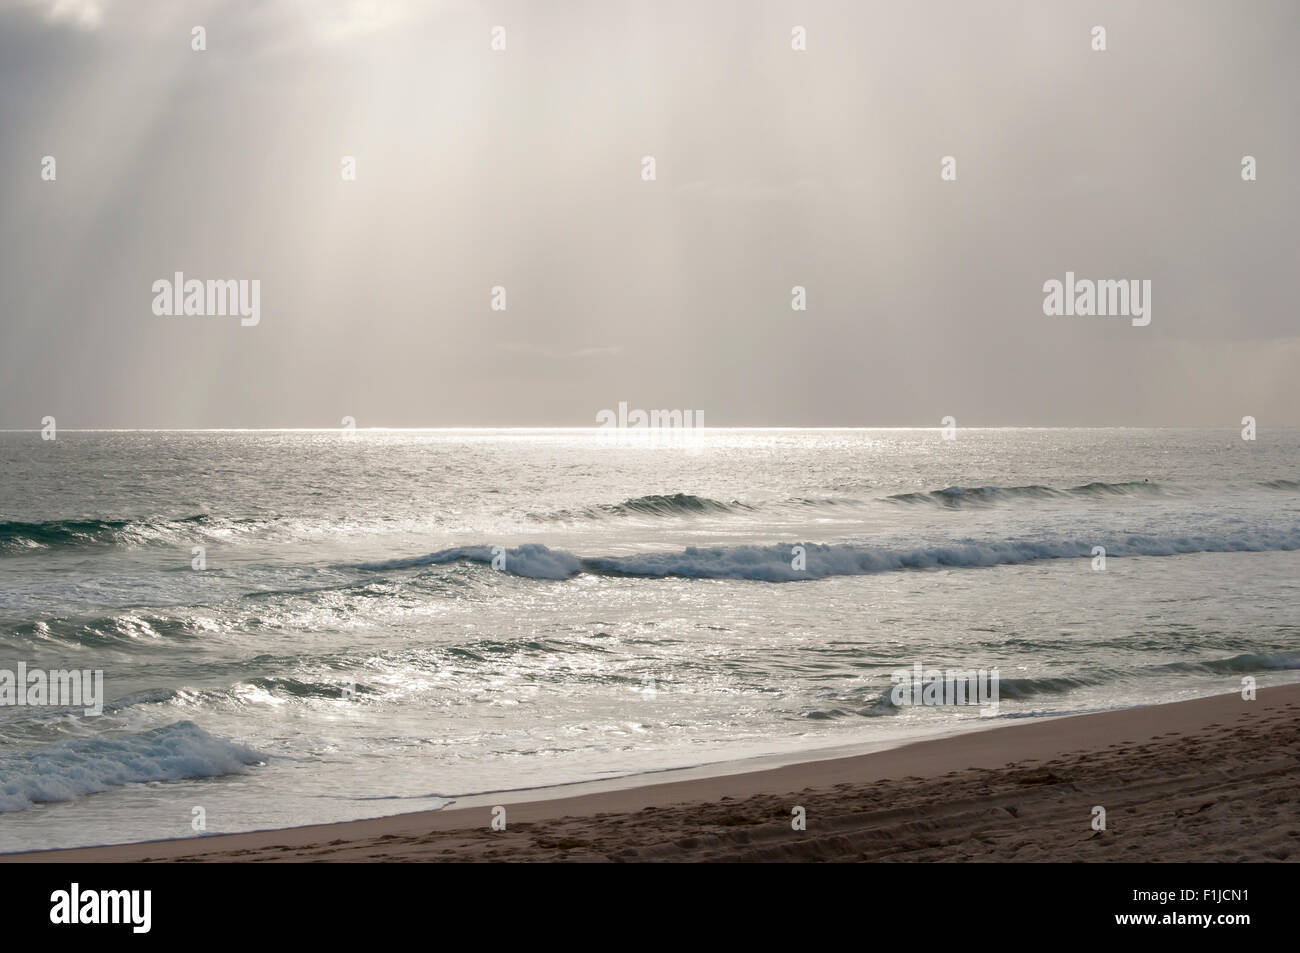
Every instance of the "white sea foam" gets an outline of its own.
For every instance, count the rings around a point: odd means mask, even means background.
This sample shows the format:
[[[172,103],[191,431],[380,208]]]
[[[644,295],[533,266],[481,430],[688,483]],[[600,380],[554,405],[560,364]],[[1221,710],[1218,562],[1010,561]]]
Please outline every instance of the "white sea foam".
[[[181,721],[153,730],[130,734],[72,739],[0,757],[0,813],[23,810],[37,803],[66,801],[130,783],[201,778],[245,772],[247,766],[263,760],[253,749],[210,735],[190,721]]]

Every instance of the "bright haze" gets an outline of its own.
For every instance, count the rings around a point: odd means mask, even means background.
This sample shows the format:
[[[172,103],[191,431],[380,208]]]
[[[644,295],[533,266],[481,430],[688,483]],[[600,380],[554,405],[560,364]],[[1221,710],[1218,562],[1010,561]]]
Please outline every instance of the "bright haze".
[[[604,407],[693,408],[714,426],[937,426],[949,414],[961,425],[1237,426],[1249,414],[1263,427],[1300,424],[1300,345],[1294,287],[1300,236],[1299,6],[1292,2],[999,3],[513,2],[0,0],[0,428],[34,429],[50,414],[61,428],[335,427],[348,415],[360,426],[593,426]],[[194,278],[260,280],[262,318],[155,316],[151,284],[179,272]],[[1079,278],[1151,280],[1151,320],[1043,315],[1044,281]],[[806,287],[807,311],[791,310],[792,287]],[[1242,181],[1243,156],[1256,158],[1258,181]],[[942,157],[955,157],[956,181],[940,179]],[[491,310],[493,287],[506,288],[506,311]],[[57,179],[42,179],[42,157],[56,157]],[[342,157],[356,157],[356,181],[342,178]],[[794,27],[806,29],[807,50],[791,49]],[[642,179],[642,157],[654,156],[656,179]],[[206,51],[190,48],[197,25],[206,30]],[[493,27],[505,27],[505,50],[492,50]],[[1092,49],[1096,25],[1106,28],[1106,51]]]

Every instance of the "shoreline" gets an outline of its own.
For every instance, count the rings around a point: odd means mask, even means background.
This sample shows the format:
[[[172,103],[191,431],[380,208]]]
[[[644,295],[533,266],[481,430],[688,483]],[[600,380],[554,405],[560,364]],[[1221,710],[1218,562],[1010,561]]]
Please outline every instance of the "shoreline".
[[[1260,689],[1254,702],[1235,693],[1139,707],[1056,717],[940,735],[885,749],[720,773],[718,764],[686,770],[694,776],[578,793],[548,788],[550,795],[512,803],[502,795],[482,795],[482,803],[359,820],[231,834],[0,855],[8,863],[319,860],[612,860],[1081,859],[1123,839],[1146,860],[1300,858],[1300,682]],[[1107,831],[1092,830],[1093,808],[1100,805],[1109,813]],[[790,813],[798,806],[806,811],[806,831],[793,830]],[[505,806],[506,830],[492,830],[494,805]],[[952,856],[925,856],[937,839],[945,843]],[[1016,843],[1031,856],[997,852]],[[1181,822],[1183,809],[1197,815],[1195,824]],[[1136,837],[1139,818],[1148,836]]]

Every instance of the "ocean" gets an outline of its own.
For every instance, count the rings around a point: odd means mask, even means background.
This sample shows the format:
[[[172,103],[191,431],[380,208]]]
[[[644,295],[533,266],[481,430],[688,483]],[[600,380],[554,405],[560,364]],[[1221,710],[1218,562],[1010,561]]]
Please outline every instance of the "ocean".
[[[798,759],[843,746],[886,746],[926,734],[981,728],[1027,718],[1150,704],[1284,682],[1300,673],[1300,431],[1206,430],[960,428],[950,440],[939,430],[698,430],[669,441],[631,431],[563,430],[83,432],[0,432],[0,668],[102,670],[103,714],[51,706],[0,706],[0,852],[175,837],[227,832],[423,810],[540,786],[635,778],[648,772],[763,757]],[[891,700],[892,673],[914,668],[998,670],[1001,704],[990,718],[973,706],[899,706]]]

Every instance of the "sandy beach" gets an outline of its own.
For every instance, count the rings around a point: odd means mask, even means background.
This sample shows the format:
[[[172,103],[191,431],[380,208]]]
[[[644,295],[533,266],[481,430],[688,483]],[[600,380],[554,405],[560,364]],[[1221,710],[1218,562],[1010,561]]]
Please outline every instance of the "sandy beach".
[[[125,845],[7,855],[9,862],[262,861],[1050,861],[1286,861],[1300,858],[1300,683],[1264,689],[1253,702],[1231,694],[1160,705],[1034,721],[928,740],[881,752],[594,793],[513,803],[505,798],[506,830],[493,830],[491,807],[457,808],[336,824]],[[806,813],[806,830],[795,830],[791,821],[798,806]],[[1105,831],[1093,829],[1095,807],[1105,808]]]

